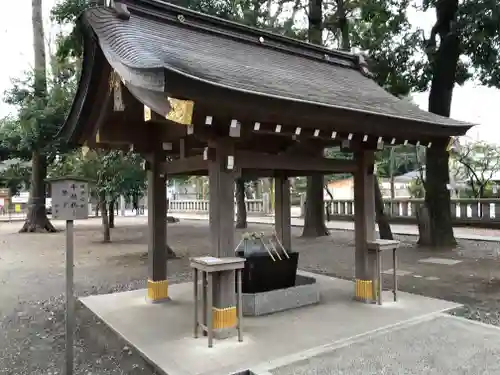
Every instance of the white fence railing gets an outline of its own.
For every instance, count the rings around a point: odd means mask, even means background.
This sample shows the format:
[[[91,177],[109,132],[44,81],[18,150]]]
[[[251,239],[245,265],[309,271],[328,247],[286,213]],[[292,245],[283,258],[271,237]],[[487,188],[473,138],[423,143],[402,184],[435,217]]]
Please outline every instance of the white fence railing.
[[[500,199],[452,199],[451,204],[451,210],[452,218],[456,224],[472,224],[479,226],[500,225]],[[387,213],[392,221],[412,222],[416,222],[416,214],[419,206],[424,204],[423,199],[384,199],[385,212]],[[174,213],[209,213],[209,200],[169,200],[169,212]],[[349,220],[354,218],[354,208],[355,202],[352,200],[326,200],[325,204],[329,211],[331,220]],[[248,199],[245,201],[247,213],[251,215],[267,215],[272,214],[272,208],[269,199],[266,195],[264,199]],[[6,210],[0,211],[0,220],[4,220],[17,219],[25,217],[27,208],[23,206],[21,210]],[[297,216],[303,216],[303,207],[299,208],[294,206],[292,209],[292,215]]]
[[[451,199],[451,209],[452,219],[458,223],[500,222],[500,199]],[[420,206],[424,204],[423,199],[400,199],[388,200],[384,200],[385,212],[392,218],[414,220],[416,219],[416,213]],[[354,213],[354,201],[350,200],[335,200],[326,202],[332,217],[353,217]]]
[[[169,200],[169,212],[179,212],[202,213],[209,213],[209,200]],[[270,209],[266,199],[246,199],[245,201],[247,213],[267,214],[270,213]]]
[[[500,199],[452,199],[451,204],[451,209],[452,219],[457,223],[461,224],[474,223],[478,224],[483,223],[500,223]],[[424,204],[423,199],[384,199],[385,211],[393,220],[410,221],[416,221],[416,213],[419,206]],[[209,209],[209,200],[171,200],[169,203],[169,211],[175,212],[208,213]],[[326,200],[325,203],[329,210],[331,219],[349,219],[354,217],[354,200]],[[246,201],[247,212],[250,214],[272,214],[268,199],[250,199]]]

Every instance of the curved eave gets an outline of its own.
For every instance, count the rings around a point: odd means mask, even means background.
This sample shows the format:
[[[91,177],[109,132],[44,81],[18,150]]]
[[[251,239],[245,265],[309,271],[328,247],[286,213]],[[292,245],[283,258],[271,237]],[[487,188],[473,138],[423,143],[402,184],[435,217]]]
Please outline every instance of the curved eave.
[[[312,127],[344,133],[361,133],[389,137],[396,137],[400,139],[430,140],[434,138],[447,138],[451,136],[462,136],[474,125],[468,123],[452,120],[454,125],[384,115],[367,111],[357,111],[346,108],[338,108],[317,103],[246,91],[239,88],[229,87],[205,80],[171,69],[165,69],[166,91],[177,97],[185,97],[197,102],[201,102],[214,109],[214,115],[232,112],[238,115],[238,119],[245,123],[251,123],[265,119],[276,124],[301,125],[305,127]],[[274,103],[270,111],[270,102]],[[446,122],[450,119],[442,117]]]
[[[77,91],[67,118],[59,133],[59,137],[63,139],[68,144],[72,146],[79,146],[83,145],[89,136],[94,133],[97,125],[102,119],[107,106],[103,104],[109,100],[109,94],[107,90],[110,68],[98,44],[89,30],[85,30],[84,35],[84,52],[82,62],[82,69]]]

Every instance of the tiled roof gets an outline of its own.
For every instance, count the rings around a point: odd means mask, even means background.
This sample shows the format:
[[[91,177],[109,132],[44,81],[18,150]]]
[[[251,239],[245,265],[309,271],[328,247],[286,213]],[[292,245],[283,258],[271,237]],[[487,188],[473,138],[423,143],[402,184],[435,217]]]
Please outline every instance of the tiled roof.
[[[95,34],[106,57],[115,70],[129,83],[138,87],[158,92],[163,91],[165,84],[164,68],[196,79],[233,90],[238,90],[264,96],[269,96],[368,113],[454,127],[467,127],[472,125],[436,115],[420,109],[406,100],[401,100],[391,95],[362,73],[355,55],[332,51],[231,23],[157,1],[136,1],[128,6],[131,17],[127,20],[120,19],[112,8],[93,8],[86,11],[84,18]]]

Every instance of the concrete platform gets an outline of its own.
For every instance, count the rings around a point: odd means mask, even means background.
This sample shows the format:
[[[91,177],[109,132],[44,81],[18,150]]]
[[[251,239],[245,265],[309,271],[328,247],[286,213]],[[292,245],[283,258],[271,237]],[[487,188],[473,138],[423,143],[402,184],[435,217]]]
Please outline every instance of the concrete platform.
[[[398,303],[391,302],[392,292],[384,292],[385,302],[383,306],[364,304],[353,301],[354,284],[349,281],[303,272],[299,273],[303,275],[315,277],[320,287],[321,302],[316,305],[259,317],[246,317],[243,322],[244,342],[240,343],[234,338],[214,342],[214,348],[208,348],[206,337],[193,338],[194,304],[192,298],[192,283],[171,285],[169,289],[172,301],[162,304],[148,304],[145,299],[146,291],[142,290],[81,298],[84,304],[141,353],[160,370],[169,375],[228,375],[242,372],[249,369],[255,372],[268,371],[320,354],[332,346],[379,331],[407,324],[459,306],[453,303],[400,292]]]
[[[461,374],[466,375],[489,374],[500,374],[500,328],[448,315],[443,314],[385,332],[374,334],[357,341],[344,343],[336,348],[305,360],[301,360],[269,371],[273,375],[300,375],[333,374],[337,375],[398,374],[416,375],[427,374],[440,375]]]

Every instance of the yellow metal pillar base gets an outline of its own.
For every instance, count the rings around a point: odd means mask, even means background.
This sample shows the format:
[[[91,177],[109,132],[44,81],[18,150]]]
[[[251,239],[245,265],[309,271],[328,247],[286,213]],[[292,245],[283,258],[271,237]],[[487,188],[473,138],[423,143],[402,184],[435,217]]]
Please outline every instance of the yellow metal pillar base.
[[[376,300],[377,295],[374,296],[373,289],[373,281],[371,280],[364,280],[356,279],[355,282],[355,299],[362,302],[375,302]]]
[[[168,281],[164,280],[156,281],[148,280],[147,285],[147,296],[149,301],[155,303],[164,301],[169,299],[168,292]]]
[[[213,329],[227,329],[236,327],[237,323],[237,311],[235,306],[231,307],[225,308],[212,308],[213,314]]]

